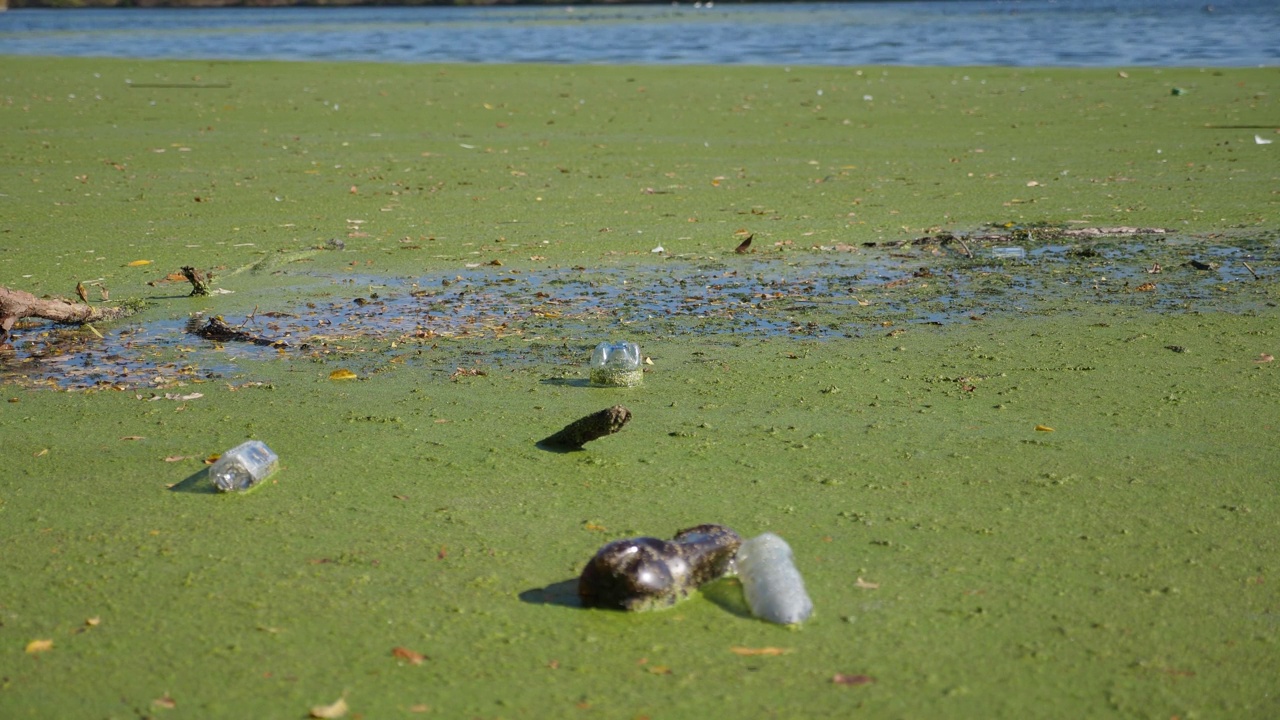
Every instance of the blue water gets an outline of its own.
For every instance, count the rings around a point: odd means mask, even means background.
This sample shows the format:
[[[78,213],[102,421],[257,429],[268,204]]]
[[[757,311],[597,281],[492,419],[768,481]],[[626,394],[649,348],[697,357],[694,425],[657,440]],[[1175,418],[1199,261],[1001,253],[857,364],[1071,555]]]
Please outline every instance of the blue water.
[[[410,62],[834,65],[1161,66],[1280,66],[1280,3],[1276,0],[1226,0],[1209,4],[1202,0],[936,0],[932,2],[854,2],[819,4],[612,6],[578,7],[434,7],[16,10],[0,13],[0,54],[150,58],[346,60]]]

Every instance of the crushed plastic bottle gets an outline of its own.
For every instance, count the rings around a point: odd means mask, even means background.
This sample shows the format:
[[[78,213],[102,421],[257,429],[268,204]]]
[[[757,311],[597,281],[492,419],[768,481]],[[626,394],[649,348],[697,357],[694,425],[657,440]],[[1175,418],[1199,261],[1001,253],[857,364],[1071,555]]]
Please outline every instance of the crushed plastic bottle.
[[[590,377],[591,383],[598,386],[631,387],[639,385],[643,382],[640,348],[634,342],[601,342],[593,351],[590,362]]]
[[[262,442],[257,440],[249,440],[222,454],[209,469],[208,474],[215,487],[222,492],[244,492],[256,486],[278,469],[278,456]]]
[[[1026,259],[1027,255],[1026,249],[1019,246],[1001,246],[991,248],[991,254],[995,259],[1012,260],[1019,260]]]
[[[782,538],[772,533],[766,533],[742,543],[735,558],[736,569],[742,583],[745,597],[753,615],[762,619],[779,624],[796,624],[804,621],[812,614],[813,605],[805,589],[802,577],[794,564],[792,550]]]

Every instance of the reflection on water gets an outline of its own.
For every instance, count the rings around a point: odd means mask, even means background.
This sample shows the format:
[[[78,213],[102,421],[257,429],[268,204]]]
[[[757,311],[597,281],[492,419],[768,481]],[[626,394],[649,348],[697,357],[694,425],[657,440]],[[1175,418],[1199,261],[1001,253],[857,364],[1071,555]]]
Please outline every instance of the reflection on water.
[[[1280,59],[1280,4],[1270,0],[1225,0],[1208,5],[1201,0],[1061,0],[1050,2],[975,0],[937,0],[930,2],[784,4],[557,7],[343,7],[75,10],[18,10],[0,13],[0,51],[7,54],[165,58],[650,64],[1120,66],[1274,66]]]
[[[975,318],[1103,303],[1164,312],[1252,310],[1274,300],[1268,281],[1280,257],[1275,237],[1203,238],[1172,236],[1108,238],[1077,241],[1024,239],[1016,230],[1002,238],[936,236],[882,247],[835,247],[759,253],[743,258],[673,259],[653,265],[506,270],[479,268],[407,278],[325,276],[326,288],[298,306],[277,307],[266,297],[252,316],[226,317],[227,324],[276,343],[277,347],[241,342],[210,342],[190,333],[184,320],[120,324],[99,339],[88,332],[30,324],[15,330],[15,344],[0,355],[0,381],[71,388],[163,389],[237,376],[242,360],[366,357],[375,365],[398,353],[407,364],[426,364],[445,376],[476,361],[474,340],[517,336],[526,342],[499,358],[485,351],[485,362],[581,365],[592,340],[623,333],[646,346],[693,336],[741,339],[745,337],[858,338],[892,334],[912,325],[966,322]]]

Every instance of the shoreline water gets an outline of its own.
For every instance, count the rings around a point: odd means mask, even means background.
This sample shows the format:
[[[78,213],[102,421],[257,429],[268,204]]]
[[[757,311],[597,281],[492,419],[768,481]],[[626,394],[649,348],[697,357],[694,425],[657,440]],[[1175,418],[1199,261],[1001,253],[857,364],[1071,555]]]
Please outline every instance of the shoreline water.
[[[1240,67],[1280,65],[1280,6],[1255,0],[1220,3],[1209,13],[1201,2],[1075,0],[1068,3],[935,2],[750,4],[704,6],[640,5],[457,7],[321,7],[173,9],[12,10],[0,22],[0,45],[10,54],[120,57],[428,62],[794,65],[1036,66],[1083,67]]]

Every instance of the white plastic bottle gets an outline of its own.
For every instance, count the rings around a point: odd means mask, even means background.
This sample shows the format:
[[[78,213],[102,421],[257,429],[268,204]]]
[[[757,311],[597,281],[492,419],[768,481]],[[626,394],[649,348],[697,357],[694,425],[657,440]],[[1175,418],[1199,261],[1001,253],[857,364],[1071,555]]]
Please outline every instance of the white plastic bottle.
[[[748,605],[755,616],[768,621],[781,624],[796,624],[804,621],[812,614],[813,604],[805,590],[803,580],[794,563],[792,550],[782,538],[772,533],[766,533],[742,543],[737,553],[735,562]]]
[[[632,342],[602,342],[594,349],[590,362],[590,379],[593,385],[602,386],[633,387],[643,383],[643,370],[641,366],[641,356],[639,346]]]
[[[278,468],[278,456],[263,443],[257,440],[249,440],[222,454],[208,470],[209,477],[218,490],[223,492],[246,491],[261,483]]]

